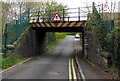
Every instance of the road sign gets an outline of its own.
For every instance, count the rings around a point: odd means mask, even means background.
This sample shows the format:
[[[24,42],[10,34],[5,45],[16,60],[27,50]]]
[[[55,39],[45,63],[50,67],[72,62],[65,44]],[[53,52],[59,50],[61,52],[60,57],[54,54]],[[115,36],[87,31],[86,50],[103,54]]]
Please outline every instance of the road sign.
[[[52,21],[61,21],[62,19],[58,13],[55,13],[55,15],[52,19]]]

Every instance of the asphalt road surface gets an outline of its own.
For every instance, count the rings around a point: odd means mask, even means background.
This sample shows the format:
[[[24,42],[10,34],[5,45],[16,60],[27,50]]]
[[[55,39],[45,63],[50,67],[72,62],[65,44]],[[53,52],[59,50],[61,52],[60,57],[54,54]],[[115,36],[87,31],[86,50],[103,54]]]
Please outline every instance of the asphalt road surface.
[[[69,63],[69,59],[74,57],[75,55],[75,37],[67,36],[66,38],[61,41],[54,47],[48,52],[44,54],[43,55],[38,57],[34,60],[30,62],[20,65],[16,68],[3,74],[3,78],[6,79],[68,79]]]
[[[21,79],[26,81],[27,79],[31,80],[30,79],[34,80],[33,79],[37,80],[36,79],[48,80],[48,79],[53,81],[53,79],[56,80],[56,79],[59,80],[57,79],[64,81],[62,80],[69,81],[69,60],[76,57],[76,54],[77,54],[79,63],[81,67],[81,69],[83,72],[85,79],[103,79],[102,74],[97,74],[99,73],[95,72],[95,68],[94,70],[84,59],[80,57],[82,54],[82,45],[80,45],[80,41],[79,39],[75,39],[75,37],[73,36],[67,36],[66,38],[61,41],[49,51],[46,53],[40,56],[39,56],[32,60],[26,63],[20,65],[15,68],[4,73],[3,72],[3,76],[2,74],[3,79],[13,79],[11,81],[14,79],[17,79],[17,81]],[[78,50],[77,53],[76,53],[76,50]],[[6,80],[8,81],[10,80]]]

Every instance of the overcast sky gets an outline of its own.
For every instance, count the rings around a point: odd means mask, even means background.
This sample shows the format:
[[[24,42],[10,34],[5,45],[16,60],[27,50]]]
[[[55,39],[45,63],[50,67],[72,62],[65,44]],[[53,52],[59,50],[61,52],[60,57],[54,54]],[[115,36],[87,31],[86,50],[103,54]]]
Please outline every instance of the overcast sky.
[[[47,1],[54,1],[63,3],[64,5],[68,5],[70,7],[77,7],[84,6],[85,1],[86,2],[90,4],[92,4],[92,2],[98,3],[103,2],[101,3],[108,1],[106,2],[111,2],[112,1],[112,2],[116,1],[118,3],[120,0],[1,0],[0,1],[18,1],[16,2],[21,1],[25,2],[23,1],[32,2],[30,1],[34,2],[38,2],[36,1],[40,2],[44,1],[42,2]]]
[[[92,2],[95,2],[96,4],[101,3],[105,3],[106,1],[110,4],[111,1],[114,2],[116,2],[117,10],[118,12],[118,3],[120,0],[4,0],[0,0],[1,1],[25,1],[29,2],[30,1],[35,2],[39,1],[38,2],[50,1],[54,1],[59,2],[65,5],[68,5],[69,8],[84,7],[87,5],[85,5],[86,1],[89,5],[92,5]]]
[[[86,5],[85,6],[86,1],[89,5],[92,5],[92,2],[95,2],[96,4],[105,3],[107,1],[109,3],[109,7],[111,2],[112,1],[112,2],[116,2],[116,4],[117,8],[118,8],[118,3],[120,0],[59,0],[55,0],[65,5],[69,5],[67,6],[71,8],[80,7],[85,7]],[[118,10],[118,9],[117,9],[117,10]]]

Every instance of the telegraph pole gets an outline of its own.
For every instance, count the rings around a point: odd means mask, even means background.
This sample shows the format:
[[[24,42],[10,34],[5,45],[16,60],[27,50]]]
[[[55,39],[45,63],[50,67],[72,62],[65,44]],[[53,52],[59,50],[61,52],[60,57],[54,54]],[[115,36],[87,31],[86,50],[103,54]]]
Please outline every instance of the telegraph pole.
[[[21,11],[21,7],[22,7],[20,2],[20,25],[21,23],[21,13],[22,15]]]
[[[103,9],[104,11],[103,7],[103,3],[102,6],[102,15],[103,13]]]
[[[118,25],[120,28],[120,0],[118,3]]]

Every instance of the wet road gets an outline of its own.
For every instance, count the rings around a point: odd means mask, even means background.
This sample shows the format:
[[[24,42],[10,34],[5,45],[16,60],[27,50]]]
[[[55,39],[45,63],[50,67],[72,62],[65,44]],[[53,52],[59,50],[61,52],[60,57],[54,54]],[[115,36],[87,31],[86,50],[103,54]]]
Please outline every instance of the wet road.
[[[67,37],[61,41],[54,47],[48,52],[44,54],[43,55],[38,57],[34,60],[30,62],[20,65],[16,68],[12,70],[7,72],[8,73],[3,74],[3,78],[6,79],[68,79],[69,63],[69,59],[74,57],[75,55],[75,37],[68,37],[70,36]]]

